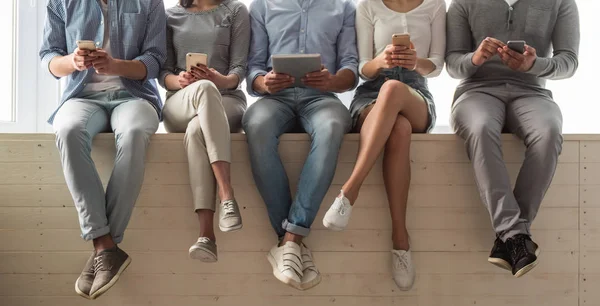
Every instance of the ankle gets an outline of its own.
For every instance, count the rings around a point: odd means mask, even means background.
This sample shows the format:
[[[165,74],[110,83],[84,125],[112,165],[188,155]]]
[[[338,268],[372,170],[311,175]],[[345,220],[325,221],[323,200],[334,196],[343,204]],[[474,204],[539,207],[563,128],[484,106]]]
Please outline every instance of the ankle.
[[[344,186],[343,188],[342,186],[342,190],[338,196],[339,197],[341,197],[343,191],[344,196],[348,199],[348,200],[352,206],[353,206],[356,201],[358,197],[359,191],[359,189],[351,188],[353,187],[348,187]]]
[[[302,243],[302,236],[298,235],[288,232],[286,232],[286,233],[281,241],[280,246],[281,246],[290,241],[295,243],[299,245]]]
[[[400,234],[394,234],[392,235],[393,249],[398,250],[403,250],[408,251],[410,248],[410,241],[407,230]]]
[[[232,187],[230,186],[225,186],[221,188],[219,188],[219,198],[221,201],[222,202],[230,200],[234,200],[234,191]]]
[[[96,252],[97,253],[101,252],[105,250],[109,250],[115,248],[116,246],[110,235],[104,235],[106,236],[99,237],[93,240],[93,242],[94,248]]]

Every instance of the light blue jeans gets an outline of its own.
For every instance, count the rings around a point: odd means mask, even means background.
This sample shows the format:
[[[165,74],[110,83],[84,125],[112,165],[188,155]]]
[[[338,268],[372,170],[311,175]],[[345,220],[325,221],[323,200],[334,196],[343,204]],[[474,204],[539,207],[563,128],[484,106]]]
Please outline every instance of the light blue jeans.
[[[290,88],[277,94],[262,98],[250,106],[243,118],[243,126],[247,135],[253,175],[258,189],[267,207],[271,224],[280,239],[287,232],[307,237],[321,203],[334,177],[338,155],[344,136],[351,128],[350,112],[334,94],[320,92],[312,89]],[[292,201],[288,178],[278,152],[279,137],[286,132],[303,131],[310,134],[312,141],[310,151],[302,170],[295,199]]]
[[[53,127],[56,134],[56,143],[60,153],[65,179],[77,209],[83,238],[88,241],[110,233],[115,243],[121,243],[143,181],[146,150],[150,136],[156,132],[159,122],[157,111],[148,101],[131,96],[127,91],[97,93],[66,101],[57,112],[53,122]],[[114,168],[105,192],[91,155],[93,137],[100,132],[110,132],[111,130],[115,133],[116,153]]]

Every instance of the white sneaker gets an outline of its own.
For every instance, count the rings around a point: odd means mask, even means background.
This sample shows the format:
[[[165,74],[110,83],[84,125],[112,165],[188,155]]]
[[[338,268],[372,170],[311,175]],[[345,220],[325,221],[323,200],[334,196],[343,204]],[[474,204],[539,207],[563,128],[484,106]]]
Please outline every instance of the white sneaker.
[[[190,258],[199,260],[203,262],[216,262],[218,259],[217,246],[215,242],[206,237],[200,237],[195,244],[191,246],[189,250],[189,254]]]
[[[219,227],[222,232],[231,232],[242,228],[242,219],[237,202],[234,200],[226,200],[221,203],[221,208],[219,212]]]
[[[294,242],[288,241],[282,246],[275,245],[268,254],[267,258],[273,269],[273,275],[282,282],[288,285],[301,290],[301,281],[303,276],[302,269],[302,262],[301,247]]]
[[[314,287],[321,282],[321,276],[314,262],[310,249],[302,242],[301,248],[303,268],[303,277],[301,283],[301,289],[306,290]]]
[[[416,274],[414,264],[413,266],[411,255],[411,251],[397,250],[392,250],[392,272],[393,278],[396,284],[400,290],[407,291],[411,289],[414,283]]]
[[[348,199],[344,195],[343,189],[341,192],[340,197],[336,197],[335,201],[326,213],[323,219],[323,225],[327,228],[331,230],[337,231],[341,231],[345,229],[348,224],[351,214],[353,208]]]

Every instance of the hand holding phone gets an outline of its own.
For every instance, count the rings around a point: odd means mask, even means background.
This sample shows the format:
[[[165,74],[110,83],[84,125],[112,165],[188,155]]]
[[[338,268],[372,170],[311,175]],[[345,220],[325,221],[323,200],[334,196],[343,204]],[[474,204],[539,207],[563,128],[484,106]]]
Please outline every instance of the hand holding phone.
[[[407,48],[411,48],[411,44],[410,35],[408,34],[393,34],[392,37],[392,45],[397,46],[403,46]]]
[[[82,50],[91,51],[95,51],[97,48],[94,42],[95,41],[85,40],[80,40],[76,42],[78,49]]]
[[[186,58],[186,70],[187,72],[191,72],[191,67],[195,66],[196,67],[200,65],[207,66],[208,66],[208,55],[203,53],[187,53]]]

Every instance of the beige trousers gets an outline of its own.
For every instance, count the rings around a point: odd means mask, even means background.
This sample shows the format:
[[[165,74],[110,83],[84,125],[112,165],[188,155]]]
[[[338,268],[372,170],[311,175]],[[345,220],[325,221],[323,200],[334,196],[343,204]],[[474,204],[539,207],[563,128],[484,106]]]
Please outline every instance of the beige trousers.
[[[166,101],[163,109],[164,125],[167,132],[176,133],[185,131],[184,143],[188,158],[190,182],[195,210],[204,209],[215,210],[216,198],[216,180],[210,164],[218,161],[231,162],[231,150],[230,125],[234,129],[241,126],[241,119],[245,110],[245,100],[235,96],[228,96],[224,99],[215,85],[211,81],[202,80],[192,84],[170,96]],[[228,105],[225,109],[224,105],[225,101]]]

